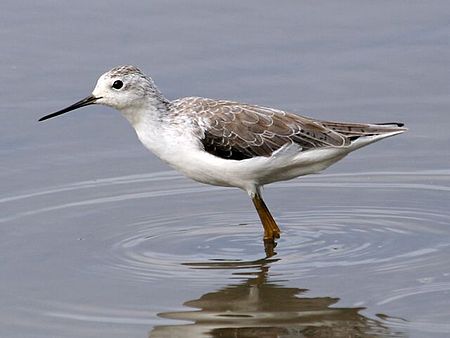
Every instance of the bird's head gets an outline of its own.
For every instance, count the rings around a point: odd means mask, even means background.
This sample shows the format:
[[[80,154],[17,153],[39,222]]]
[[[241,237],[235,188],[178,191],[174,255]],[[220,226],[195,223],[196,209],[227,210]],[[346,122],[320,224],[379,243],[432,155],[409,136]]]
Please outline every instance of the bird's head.
[[[81,107],[93,104],[102,104],[116,109],[126,114],[127,111],[138,111],[141,107],[152,104],[156,105],[161,102],[166,102],[166,101],[155,85],[152,79],[144,74],[136,66],[127,65],[116,67],[101,75],[91,95],[63,109],[43,117],[38,120],[41,121],[58,116]]]

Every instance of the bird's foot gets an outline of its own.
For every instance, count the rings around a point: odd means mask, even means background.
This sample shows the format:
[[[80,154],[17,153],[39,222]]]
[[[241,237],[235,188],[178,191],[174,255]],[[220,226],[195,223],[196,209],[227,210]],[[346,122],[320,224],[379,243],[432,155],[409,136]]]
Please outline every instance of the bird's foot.
[[[266,239],[265,237],[263,241],[264,243],[264,247],[266,255],[266,258],[269,258],[275,255],[276,255],[275,248],[277,245],[274,238]]]

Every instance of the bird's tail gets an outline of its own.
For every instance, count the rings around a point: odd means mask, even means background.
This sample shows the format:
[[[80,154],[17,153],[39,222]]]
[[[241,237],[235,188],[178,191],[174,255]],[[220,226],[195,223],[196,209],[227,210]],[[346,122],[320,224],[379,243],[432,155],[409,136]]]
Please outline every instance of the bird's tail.
[[[320,121],[321,124],[330,129],[342,135],[349,140],[349,147],[352,151],[356,149],[388,137],[389,137],[408,131],[404,124],[399,122],[377,123],[371,123],[367,124],[363,123],[347,123],[327,121]]]
[[[360,137],[365,136],[386,135],[391,133],[396,134],[401,133],[407,130],[403,123],[398,122],[380,123],[367,124],[359,123],[347,123],[324,121],[320,121],[324,126],[334,131],[347,137],[351,140],[355,140]]]

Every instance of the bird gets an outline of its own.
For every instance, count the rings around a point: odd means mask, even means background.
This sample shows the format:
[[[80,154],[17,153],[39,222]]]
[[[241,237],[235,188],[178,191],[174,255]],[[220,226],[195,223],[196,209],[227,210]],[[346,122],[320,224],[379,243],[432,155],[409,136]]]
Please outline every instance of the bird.
[[[401,122],[377,123],[358,123],[336,122],[312,118],[268,107],[226,100],[197,97],[186,97],[168,101],[152,80],[134,65],[116,66],[100,76],[91,95],[63,109],[42,117],[40,122],[92,104],[106,105],[120,111],[132,126],[142,144],[163,161],[186,176],[196,181],[212,185],[239,188],[247,193],[251,199],[264,229],[263,240],[267,248],[273,248],[281,233],[280,229],[262,197],[262,187],[273,182],[283,181],[322,171],[355,150],[388,137],[403,133],[408,129]]]

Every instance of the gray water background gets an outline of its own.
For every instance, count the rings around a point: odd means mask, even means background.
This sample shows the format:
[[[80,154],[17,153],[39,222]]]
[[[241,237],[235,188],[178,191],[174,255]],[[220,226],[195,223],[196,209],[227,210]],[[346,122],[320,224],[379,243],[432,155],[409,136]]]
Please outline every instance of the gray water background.
[[[0,118],[0,337],[208,337],[245,336],[256,337],[375,336],[446,337],[450,334],[450,210],[450,133],[450,4],[446,1],[342,1],[338,2],[274,1],[117,1],[75,2],[5,0],[0,6]],[[119,64],[135,64],[151,75],[166,97],[199,96],[230,99],[274,107],[329,120],[375,122],[404,121],[410,131],[358,151],[323,173],[265,187],[266,201],[284,231],[272,260],[264,260],[259,220],[247,196],[238,190],[211,187],[192,182],[171,170],[140,145],[130,125],[115,111],[105,107],[89,107],[41,124],[37,118],[68,105],[89,94],[100,74]]]

